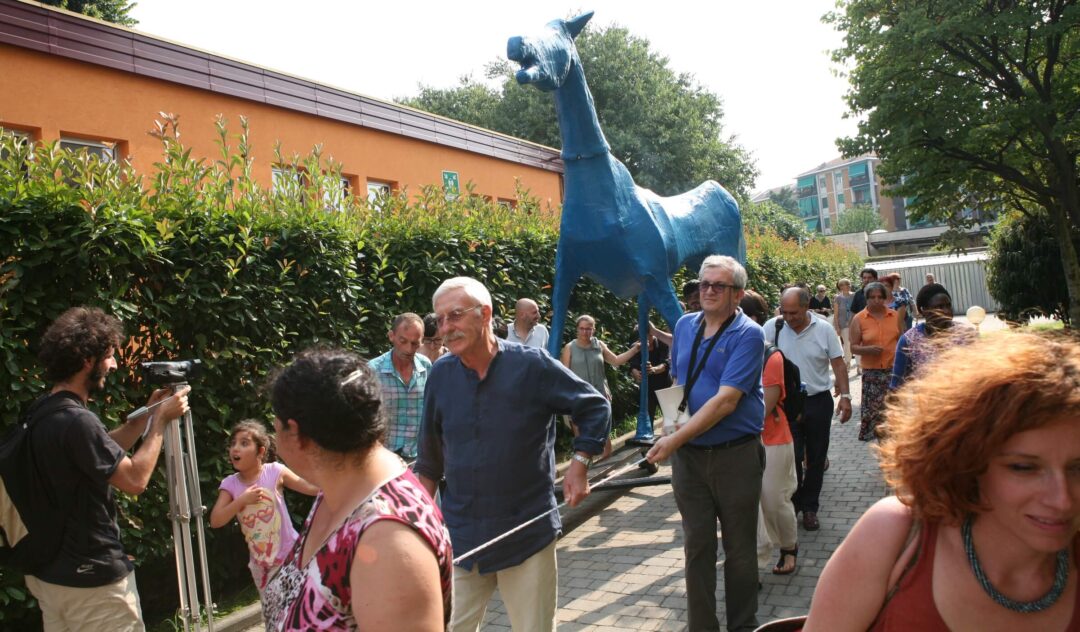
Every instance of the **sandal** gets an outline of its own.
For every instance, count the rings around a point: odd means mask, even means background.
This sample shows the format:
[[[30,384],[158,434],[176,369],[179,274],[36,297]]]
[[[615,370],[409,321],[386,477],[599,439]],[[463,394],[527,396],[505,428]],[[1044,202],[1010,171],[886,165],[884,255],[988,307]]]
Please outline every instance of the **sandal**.
[[[776,575],[788,575],[794,573],[797,568],[798,545],[797,545],[792,549],[780,549],[780,557],[777,563],[772,570],[772,573]],[[784,570],[786,558],[790,556],[795,563],[789,570]]]

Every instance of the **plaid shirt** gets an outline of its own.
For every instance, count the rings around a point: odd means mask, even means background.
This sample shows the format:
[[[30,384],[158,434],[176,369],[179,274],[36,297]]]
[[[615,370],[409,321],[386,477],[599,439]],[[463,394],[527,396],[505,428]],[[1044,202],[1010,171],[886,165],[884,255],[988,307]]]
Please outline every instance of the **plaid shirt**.
[[[394,367],[391,350],[382,355],[370,361],[369,365],[375,373],[380,383],[383,403],[389,425],[386,447],[405,458],[415,458],[417,453],[417,439],[422,418],[424,393],[431,362],[418,352],[414,357],[414,369],[410,380],[407,385]]]

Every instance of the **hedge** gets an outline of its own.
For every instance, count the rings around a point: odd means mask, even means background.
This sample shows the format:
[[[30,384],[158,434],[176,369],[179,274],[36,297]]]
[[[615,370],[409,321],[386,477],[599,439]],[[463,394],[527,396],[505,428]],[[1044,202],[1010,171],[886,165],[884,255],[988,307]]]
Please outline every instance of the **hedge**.
[[[506,319],[519,296],[535,297],[545,306],[550,293],[558,228],[558,209],[544,209],[524,190],[517,209],[506,209],[469,194],[451,201],[436,187],[384,197],[371,204],[340,192],[340,166],[322,156],[318,146],[308,156],[275,156],[275,162],[295,168],[298,178],[267,192],[252,180],[246,121],[234,137],[219,120],[219,158],[195,160],[180,142],[176,118],[164,115],[152,133],[162,141],[162,157],[152,177],[140,177],[126,164],[107,164],[83,153],[68,153],[54,144],[30,145],[0,132],[0,388],[9,395],[0,401],[0,430],[9,427],[28,403],[47,388],[35,359],[37,342],[47,325],[70,305],[97,305],[121,318],[131,341],[119,354],[120,368],[90,405],[109,427],[147,399],[150,388],[139,379],[138,361],[200,357],[206,367],[191,396],[204,504],[212,506],[219,481],[232,472],[224,451],[228,427],[244,417],[272,419],[260,389],[268,372],[312,344],[341,345],[370,356],[385,352],[389,317],[402,311],[429,312],[431,292],[447,277],[464,274],[482,279]],[[163,467],[159,467],[147,491],[138,497],[118,494],[121,538],[143,575],[142,605],[149,620],[170,616],[177,606],[174,563]],[[795,279],[820,282],[854,274],[860,261],[847,251],[816,243],[802,247],[766,233],[748,236],[751,284],[774,299],[780,283]],[[622,350],[634,326],[636,309],[590,282],[581,282],[571,298],[571,313],[593,313],[608,344]],[[208,553],[215,594],[235,591],[249,583],[245,546],[235,525],[209,533]],[[19,575],[0,568],[0,629],[38,627],[41,618]],[[624,373],[611,372],[617,419],[636,411],[636,388]],[[295,518],[303,517],[307,500],[290,497]]]

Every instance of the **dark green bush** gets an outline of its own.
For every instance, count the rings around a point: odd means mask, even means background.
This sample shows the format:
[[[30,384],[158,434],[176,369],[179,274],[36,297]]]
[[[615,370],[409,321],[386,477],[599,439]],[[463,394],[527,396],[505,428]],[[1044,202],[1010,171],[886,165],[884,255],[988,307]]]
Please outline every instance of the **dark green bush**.
[[[46,325],[74,304],[99,306],[123,319],[131,342],[119,352],[121,368],[91,405],[109,427],[148,398],[150,387],[140,381],[136,363],[149,359],[202,358],[207,368],[191,396],[204,504],[212,505],[219,481],[231,472],[224,444],[230,424],[249,416],[270,421],[267,403],[258,391],[268,372],[302,348],[315,344],[341,345],[371,356],[385,351],[389,317],[402,311],[429,312],[431,295],[442,279],[469,274],[488,284],[500,312],[511,319],[514,300],[525,295],[546,302],[552,280],[559,216],[522,192],[518,209],[502,209],[472,195],[449,201],[436,187],[382,198],[374,205],[340,195],[340,166],[322,158],[317,148],[307,157],[278,158],[279,163],[292,164],[301,176],[270,193],[253,183],[246,131],[232,138],[219,123],[221,154],[217,160],[195,160],[179,142],[174,120],[165,116],[153,132],[163,143],[163,158],[147,184],[126,165],[102,164],[96,158],[63,152],[55,145],[27,146],[12,136],[0,136],[0,389],[9,395],[0,400],[0,431],[15,422],[20,411],[47,387],[35,359],[37,343]],[[119,494],[121,538],[144,575],[142,601],[148,619],[166,617],[177,606],[165,478],[161,467],[146,492],[138,497]],[[819,244],[804,249],[765,235],[750,239],[751,284],[775,299],[777,285],[789,279],[829,280],[855,271],[858,261]],[[590,282],[581,282],[572,296],[571,313],[593,313],[601,326],[600,334],[614,349],[624,350],[637,310]],[[235,525],[208,534],[214,590],[231,591],[249,582],[245,550]],[[19,575],[0,571],[0,629],[33,628],[40,619]],[[617,420],[636,411],[636,389],[626,376],[611,372]],[[296,518],[306,510],[304,499],[290,498]]]

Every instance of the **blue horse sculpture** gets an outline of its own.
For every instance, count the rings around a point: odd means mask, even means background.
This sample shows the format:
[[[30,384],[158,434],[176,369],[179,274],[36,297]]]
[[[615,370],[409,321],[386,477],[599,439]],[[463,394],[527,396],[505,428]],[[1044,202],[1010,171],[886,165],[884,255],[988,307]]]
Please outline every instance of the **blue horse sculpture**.
[[[621,298],[637,297],[643,381],[647,379],[649,310],[655,306],[671,328],[683,313],[670,279],[684,263],[694,271],[709,254],[726,254],[745,262],[745,245],[738,206],[732,196],[719,184],[709,180],[687,193],[666,198],[636,186],[626,167],[612,155],[599,123],[574,40],[593,15],[590,11],[568,21],[559,19],[548,23],[540,36],[532,37],[513,36],[508,42],[508,58],[520,64],[516,80],[554,93],[562,144],[561,156],[565,164],[565,192],[557,254],[552,306],[553,317],[548,352],[559,358],[570,293],[580,277],[590,277]],[[652,439],[653,433],[647,409],[647,387],[643,384],[636,439]]]

